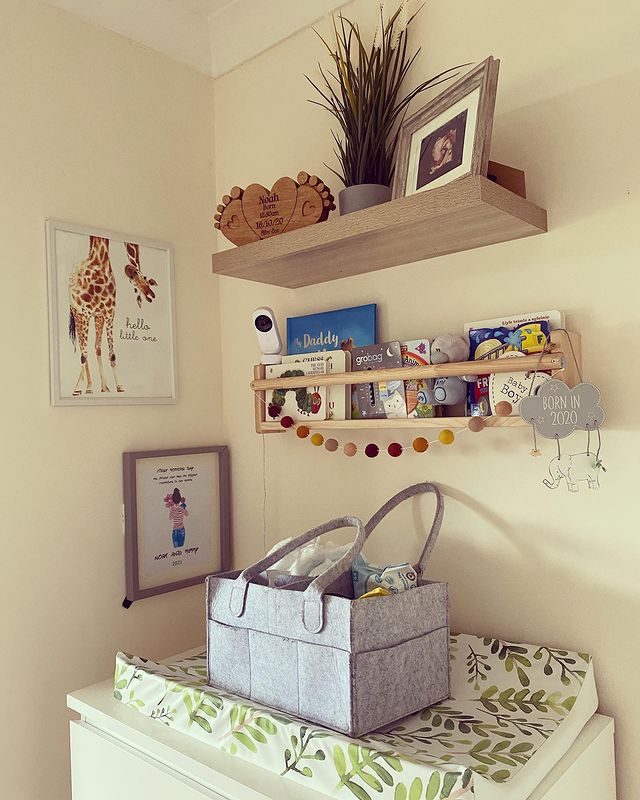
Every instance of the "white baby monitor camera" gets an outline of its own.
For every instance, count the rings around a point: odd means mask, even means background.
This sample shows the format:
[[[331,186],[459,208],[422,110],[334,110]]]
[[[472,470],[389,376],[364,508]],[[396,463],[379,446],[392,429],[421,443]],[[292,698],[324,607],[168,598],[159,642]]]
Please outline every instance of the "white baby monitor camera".
[[[274,313],[270,308],[264,307],[256,309],[253,313],[252,320],[260,348],[262,352],[261,361],[262,365],[269,365],[280,364],[282,360],[280,354],[282,349],[282,345]]]

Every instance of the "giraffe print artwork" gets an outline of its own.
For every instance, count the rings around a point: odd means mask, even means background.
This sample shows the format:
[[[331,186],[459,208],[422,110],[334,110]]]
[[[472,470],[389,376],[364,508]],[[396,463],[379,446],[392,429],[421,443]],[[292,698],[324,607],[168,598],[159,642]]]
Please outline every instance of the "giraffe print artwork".
[[[130,402],[171,402],[175,397],[174,381],[171,267],[169,246],[130,240],[125,236],[103,232],[76,233],[75,227],[50,222],[54,229],[49,231],[50,274],[56,290],[54,316],[58,319],[57,331],[52,332],[52,383],[55,398],[60,404]]]

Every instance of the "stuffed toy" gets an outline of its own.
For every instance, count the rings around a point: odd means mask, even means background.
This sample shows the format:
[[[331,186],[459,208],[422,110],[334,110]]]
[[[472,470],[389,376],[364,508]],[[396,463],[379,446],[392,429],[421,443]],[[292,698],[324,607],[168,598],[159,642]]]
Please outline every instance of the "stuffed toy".
[[[427,402],[433,405],[439,405],[448,406],[457,404],[465,400],[467,395],[467,388],[466,383],[475,381],[475,376],[463,376],[461,377],[448,377],[429,380],[427,391]],[[469,360],[470,349],[468,339],[465,337],[453,334],[444,334],[435,338],[431,344],[431,363],[435,365]]]

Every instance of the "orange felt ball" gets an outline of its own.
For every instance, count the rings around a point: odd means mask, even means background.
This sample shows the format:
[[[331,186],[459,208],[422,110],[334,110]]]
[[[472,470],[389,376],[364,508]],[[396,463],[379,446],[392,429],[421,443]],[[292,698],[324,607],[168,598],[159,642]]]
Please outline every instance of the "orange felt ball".
[[[422,453],[426,452],[429,446],[428,442],[425,438],[421,437],[417,437],[412,444],[414,451],[418,453]]]
[[[496,415],[502,417],[510,416],[512,412],[513,408],[509,402],[505,401],[501,401],[496,404],[495,411]]]
[[[315,446],[320,446],[324,443],[324,439],[323,435],[319,433],[316,433],[311,436],[310,442]]]
[[[304,438],[308,437],[310,432],[308,427],[304,425],[301,425],[296,428],[296,433],[299,438]]]
[[[474,416],[469,419],[468,426],[469,430],[473,432],[479,432],[483,430],[485,426],[485,423],[482,417]]]
[[[357,452],[357,447],[355,443],[349,442],[345,444],[343,449],[346,456],[351,457],[355,456]]]
[[[335,439],[331,438],[326,440],[324,445],[326,450],[330,452],[334,452],[337,451],[338,447],[338,443]]]
[[[452,444],[455,438],[454,434],[450,429],[445,429],[440,432],[439,437],[440,444],[447,445]]]

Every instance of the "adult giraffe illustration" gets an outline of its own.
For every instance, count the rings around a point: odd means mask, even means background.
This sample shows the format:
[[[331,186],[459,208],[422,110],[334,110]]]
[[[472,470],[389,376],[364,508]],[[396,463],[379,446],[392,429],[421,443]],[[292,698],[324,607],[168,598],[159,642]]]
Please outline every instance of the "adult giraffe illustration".
[[[72,270],[69,280],[70,314],[69,319],[69,334],[75,350],[77,340],[80,351],[80,373],[73,393],[76,397],[82,394],[82,382],[85,381],[85,394],[93,394],[93,388],[87,356],[90,320],[95,320],[95,350],[100,376],[101,393],[110,391],[104,376],[101,347],[103,331],[106,326],[109,359],[117,392],[125,392],[124,387],[119,383],[116,372],[116,358],[113,345],[113,325],[116,307],[116,283],[109,255],[109,239],[97,236],[90,236],[88,257]],[[124,268],[125,274],[134,287],[138,305],[142,307],[142,295],[149,303],[156,297],[151,286],[157,286],[157,282],[142,275],[139,259],[139,245],[128,241],[125,245],[129,261]]]

